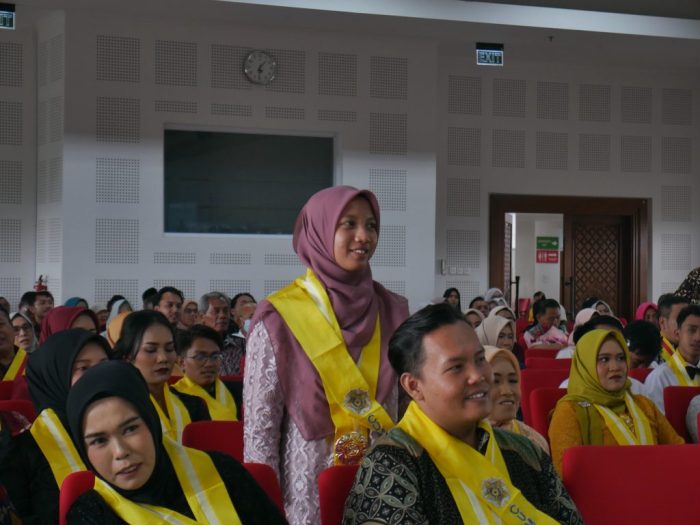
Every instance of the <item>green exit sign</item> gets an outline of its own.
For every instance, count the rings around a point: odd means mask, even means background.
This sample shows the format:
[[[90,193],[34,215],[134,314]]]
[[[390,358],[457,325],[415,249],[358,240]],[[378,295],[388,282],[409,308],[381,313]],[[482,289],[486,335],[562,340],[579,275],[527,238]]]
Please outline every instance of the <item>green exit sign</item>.
[[[543,236],[543,237],[538,236],[536,239],[536,248],[539,250],[559,250],[559,237],[547,237]]]

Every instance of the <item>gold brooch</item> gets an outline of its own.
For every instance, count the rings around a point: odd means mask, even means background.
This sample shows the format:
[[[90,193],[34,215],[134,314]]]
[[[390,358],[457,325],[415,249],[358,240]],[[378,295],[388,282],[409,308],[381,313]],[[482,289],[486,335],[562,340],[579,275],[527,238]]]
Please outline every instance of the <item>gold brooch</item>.
[[[482,483],[482,496],[497,507],[502,507],[507,502],[510,497],[509,491],[504,482],[504,481],[498,478],[487,478]]]
[[[335,464],[344,465],[356,465],[361,462],[365,451],[369,445],[369,439],[363,434],[356,431],[352,431],[343,435],[335,442],[334,449],[334,460]]]
[[[371,403],[369,394],[367,391],[360,389],[355,389],[348,392],[346,395],[343,403],[346,409],[360,416],[364,415],[371,407]]]

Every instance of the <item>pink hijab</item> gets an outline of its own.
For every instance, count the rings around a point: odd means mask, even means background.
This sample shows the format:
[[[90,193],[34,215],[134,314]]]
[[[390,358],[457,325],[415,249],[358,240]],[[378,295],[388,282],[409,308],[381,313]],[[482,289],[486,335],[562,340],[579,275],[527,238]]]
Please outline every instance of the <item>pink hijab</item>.
[[[651,308],[656,312],[658,312],[658,306],[654,302],[648,301],[639,305],[636,311],[635,320],[644,320],[645,318],[646,311]]]
[[[379,206],[373,193],[346,186],[339,186],[322,190],[312,196],[300,212],[294,227],[293,247],[303,264],[312,269],[326,289],[351,357],[357,363],[363,346],[369,342],[373,333],[378,312],[381,325],[381,349],[379,379],[376,397],[381,404],[387,403],[397,383],[397,378],[388,361],[388,341],[399,324],[408,317],[408,305],[406,299],[389,291],[373,280],[370,268],[360,274],[350,273],[335,264],[334,245],[336,226],[346,206],[358,196],[367,199],[379,225]],[[278,375],[285,398],[286,409],[306,440],[316,440],[334,433],[327,400],[319,377],[313,365],[281,317],[268,301],[264,300],[257,307],[250,333],[261,319],[267,330],[274,348]]]

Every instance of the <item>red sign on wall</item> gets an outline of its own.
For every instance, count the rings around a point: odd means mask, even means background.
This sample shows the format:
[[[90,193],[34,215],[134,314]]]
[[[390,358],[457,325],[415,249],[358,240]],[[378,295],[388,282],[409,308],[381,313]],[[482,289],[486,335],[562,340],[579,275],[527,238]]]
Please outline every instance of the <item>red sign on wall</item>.
[[[559,264],[559,250],[536,250],[536,262],[542,264]]]

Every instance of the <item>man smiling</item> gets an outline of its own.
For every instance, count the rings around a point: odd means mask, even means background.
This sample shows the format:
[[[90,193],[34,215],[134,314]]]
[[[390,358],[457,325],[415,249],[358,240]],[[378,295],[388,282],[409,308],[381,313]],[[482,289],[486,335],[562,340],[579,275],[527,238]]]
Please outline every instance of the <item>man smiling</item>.
[[[482,522],[555,524],[581,524],[582,520],[546,455],[526,438],[490,426],[486,420],[492,408],[489,392],[493,382],[491,369],[474,330],[447,303],[425,307],[405,321],[392,336],[389,345],[389,358],[403,388],[412,399],[404,416],[395,428],[377,442],[365,457],[346,504],[344,524],[429,523],[439,525]]]

